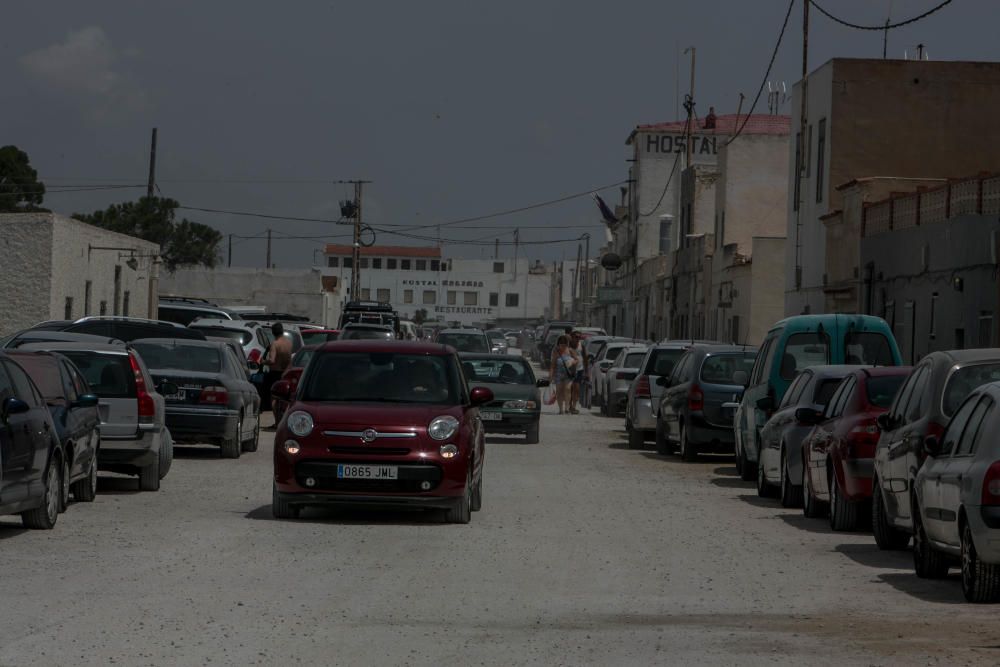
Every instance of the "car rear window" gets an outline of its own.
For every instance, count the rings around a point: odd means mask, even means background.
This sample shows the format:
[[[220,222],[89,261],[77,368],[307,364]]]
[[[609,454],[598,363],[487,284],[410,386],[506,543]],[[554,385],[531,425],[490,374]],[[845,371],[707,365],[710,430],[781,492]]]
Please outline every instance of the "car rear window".
[[[650,353],[645,367],[643,373],[648,375],[669,376],[677,362],[684,355],[685,349],[655,349]]]
[[[59,351],[74,364],[84,377],[94,393],[101,398],[135,398],[135,376],[127,355],[123,354],[104,353],[78,350]]]
[[[869,403],[875,406],[883,408],[888,408],[891,404],[896,394],[906,379],[907,375],[900,375],[896,376],[889,376],[869,377],[866,382],[866,392],[868,396]]]
[[[199,372],[216,373],[221,370],[221,359],[218,348],[193,345],[186,345],[182,343],[155,343],[139,341],[134,344],[134,348],[140,355],[148,368],[159,370],[175,370]]]
[[[451,346],[460,352],[491,352],[490,347],[484,334],[478,334],[444,333],[438,336],[438,342],[442,344]]]
[[[294,367],[299,367],[304,368],[309,362],[315,353],[315,349],[302,348],[294,356],[291,365]]]
[[[301,333],[305,345],[317,345],[337,338],[337,334],[324,331],[315,332],[305,331]]]
[[[309,367],[302,397],[306,401],[409,403],[456,405],[462,401],[457,367],[451,356],[438,356],[399,354],[391,352],[323,352],[315,355]]]
[[[845,363],[852,365],[864,365],[891,366],[895,364],[890,344],[886,336],[880,333],[872,332],[848,332],[845,337]]]
[[[950,417],[964,401],[972,391],[984,384],[1000,380],[1000,363],[985,363],[962,366],[952,373],[948,379],[944,391],[942,401],[942,410],[945,415]]]
[[[499,359],[466,359],[461,362],[463,373],[468,381],[473,382],[513,384],[534,384],[535,380],[526,363],[521,360]]]
[[[19,355],[12,358],[30,377],[46,400],[65,398],[65,392],[61,378],[58,361],[54,357],[45,355]]]
[[[253,333],[247,330],[210,327],[198,327],[196,326],[191,328],[201,331],[207,336],[222,338],[226,338],[237,342],[241,345],[246,345],[253,341]]]
[[[387,330],[349,327],[340,334],[340,339],[345,340],[389,340],[393,339],[392,331]]]
[[[814,403],[819,405],[825,407],[829,402],[842,380],[841,378],[825,379],[820,381],[815,391],[814,398]]]
[[[645,352],[640,352],[636,353],[628,353],[625,357],[622,367],[625,368],[637,368],[641,365],[642,361],[646,354]]]
[[[743,371],[749,374],[752,369],[756,356],[754,352],[741,352],[730,354],[713,354],[705,359],[700,372],[701,381],[712,384],[735,384],[733,377],[736,371]]]
[[[786,380],[792,380],[799,371],[810,367],[829,363],[829,339],[827,335],[816,332],[802,332],[790,335],[786,341],[784,354],[780,362],[780,376]]]

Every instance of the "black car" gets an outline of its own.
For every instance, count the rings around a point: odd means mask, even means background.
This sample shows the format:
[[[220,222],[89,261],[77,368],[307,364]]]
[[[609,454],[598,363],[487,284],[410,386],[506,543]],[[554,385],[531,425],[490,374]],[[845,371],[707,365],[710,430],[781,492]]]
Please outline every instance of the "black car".
[[[36,529],[52,529],[56,523],[61,506],[64,466],[62,449],[50,413],[40,392],[24,370],[5,354],[0,354],[0,467],[0,514],[20,514],[24,527]]]
[[[128,342],[144,338],[168,338],[205,340],[205,336],[202,332],[171,322],[138,318],[98,316],[99,317],[86,317],[73,321],[50,321],[35,325],[32,330],[62,331],[89,334],[107,339],[113,339]]]
[[[70,491],[77,501],[91,502],[96,498],[98,465],[97,454],[100,442],[99,430],[100,420],[97,396],[74,364],[61,355],[48,352],[16,352],[8,355],[28,373],[46,402],[64,454],[62,480],[61,507],[65,509]]]
[[[245,367],[226,343],[218,342],[169,339],[145,339],[134,342],[133,347],[143,359],[157,386],[166,383],[177,388],[175,392],[163,395],[166,402],[166,424],[175,442],[219,444],[223,458],[239,458],[243,451],[250,452],[257,450],[259,433],[260,396],[246,374]]]

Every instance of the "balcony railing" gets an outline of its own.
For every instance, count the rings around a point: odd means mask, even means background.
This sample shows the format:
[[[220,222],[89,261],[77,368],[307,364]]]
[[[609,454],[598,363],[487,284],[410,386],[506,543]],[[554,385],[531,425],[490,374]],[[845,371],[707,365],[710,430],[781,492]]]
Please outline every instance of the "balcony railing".
[[[933,189],[921,189],[916,192],[903,195],[897,195],[881,201],[865,204],[863,211],[863,236],[870,236],[924,224],[940,222],[963,214],[1000,215],[1000,176],[982,175],[974,178],[951,182]]]

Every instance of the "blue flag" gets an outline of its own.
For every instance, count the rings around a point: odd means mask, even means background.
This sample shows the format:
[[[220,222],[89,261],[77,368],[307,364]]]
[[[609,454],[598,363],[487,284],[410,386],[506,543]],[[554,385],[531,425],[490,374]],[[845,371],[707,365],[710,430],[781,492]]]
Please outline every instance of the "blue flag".
[[[595,193],[594,196],[599,209],[604,220],[608,224],[613,224],[619,221],[612,211],[600,196]]]

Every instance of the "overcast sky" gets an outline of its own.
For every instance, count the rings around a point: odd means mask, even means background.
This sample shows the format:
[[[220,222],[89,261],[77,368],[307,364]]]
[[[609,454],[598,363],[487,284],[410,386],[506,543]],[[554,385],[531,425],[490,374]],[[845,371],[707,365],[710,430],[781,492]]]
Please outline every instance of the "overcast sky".
[[[331,184],[338,179],[366,178],[365,218],[374,225],[429,225],[539,202],[624,180],[627,167],[624,142],[633,125],[675,118],[677,51],[697,46],[696,103],[701,115],[713,104],[718,113],[735,113],[739,92],[752,98],[761,80],[789,0],[525,1],[290,2],[175,0],[169,1],[34,1],[5,4],[0,66],[0,145],[14,144],[26,151],[49,188],[67,184],[135,184],[147,181],[150,127],[159,127],[157,178],[161,193],[189,206],[305,217],[339,217],[338,200],[351,196],[350,186]],[[888,55],[899,58],[924,42],[931,58],[943,60],[998,60],[1000,49],[995,32],[1000,8],[996,0],[956,0],[932,17],[889,33]],[[523,241],[553,241],[523,248],[520,255],[545,259],[573,258],[580,233],[603,234],[595,205],[585,198],[517,215],[442,228],[444,239],[511,239],[516,226]],[[278,240],[280,236],[347,235],[348,227],[185,211],[185,216],[230,234],[255,235],[274,228],[273,262],[279,267],[309,266],[323,240]],[[812,10],[810,38],[810,70],[832,57],[882,57],[882,34],[842,28]],[[822,0],[819,4],[850,21],[868,24],[907,18],[936,5],[940,0]],[[58,212],[90,211],[143,195],[139,188],[49,195],[45,205]],[[801,68],[801,0],[797,0],[771,79],[792,86]],[[264,266],[265,245],[259,238],[235,243],[233,265]],[[492,256],[491,246],[448,246],[452,256]],[[414,244],[420,241],[379,233],[378,243]],[[681,57],[682,88],[687,86],[688,59]],[[434,227],[413,233],[435,235]]]

